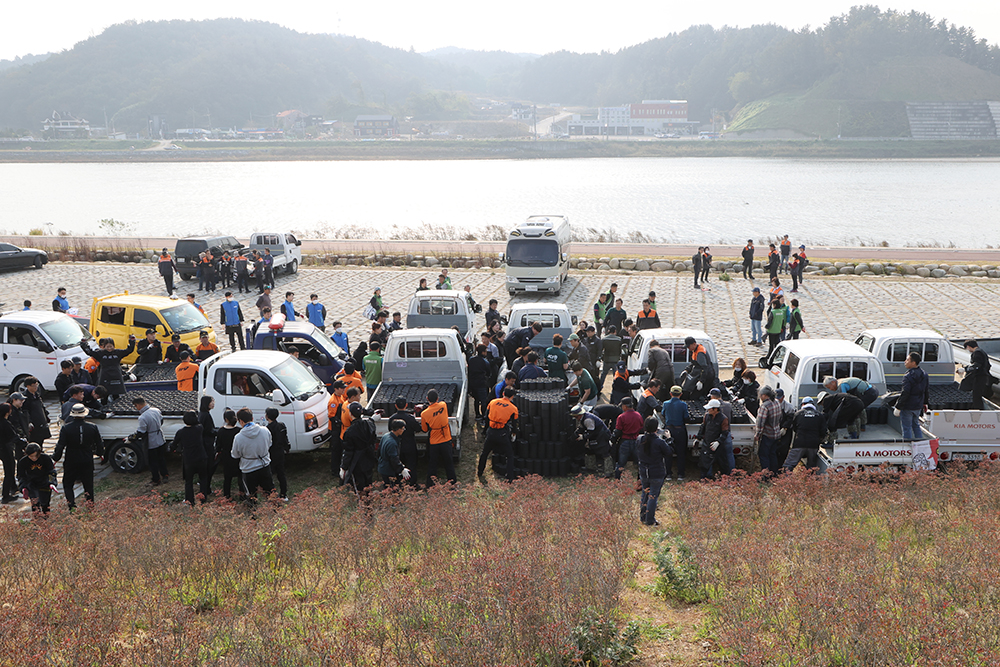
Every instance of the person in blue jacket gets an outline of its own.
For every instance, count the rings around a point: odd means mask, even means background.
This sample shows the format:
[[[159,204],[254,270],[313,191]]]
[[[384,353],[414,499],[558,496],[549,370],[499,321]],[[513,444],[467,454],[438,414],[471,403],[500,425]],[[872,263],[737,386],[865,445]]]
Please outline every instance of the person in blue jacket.
[[[239,304],[235,299],[231,291],[225,292],[225,298],[220,307],[220,324],[224,326],[229,338],[231,350],[236,350],[238,341],[239,349],[245,349],[244,335],[242,329],[242,324],[245,320]]]
[[[310,295],[310,302],[306,307],[306,316],[310,323],[325,332],[325,320],[327,315],[327,311],[324,305],[319,302],[318,295],[314,293]]]

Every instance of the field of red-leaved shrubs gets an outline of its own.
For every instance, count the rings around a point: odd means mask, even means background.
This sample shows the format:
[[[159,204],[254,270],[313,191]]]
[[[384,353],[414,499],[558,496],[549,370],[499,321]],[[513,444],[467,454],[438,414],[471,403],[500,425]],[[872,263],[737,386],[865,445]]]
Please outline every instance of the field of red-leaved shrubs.
[[[906,474],[900,477],[787,475],[767,485],[755,477],[703,485],[685,485],[672,494],[674,540],[664,568],[668,575],[665,592],[684,599],[707,599],[711,630],[721,653],[740,665],[828,666],[833,665],[1000,665],[1000,469],[986,467],[964,475]]]
[[[563,488],[536,478],[503,490],[435,490],[377,495],[362,512],[348,494],[305,492],[286,505],[261,507],[254,517],[221,500],[192,510],[151,498],[104,502],[75,514],[55,512],[45,521],[0,523],[2,611],[0,625],[0,663],[24,665],[484,665],[573,664],[580,654],[570,637],[584,615],[613,618],[623,585],[635,568],[627,548],[635,525],[632,493],[613,483],[582,481]]]

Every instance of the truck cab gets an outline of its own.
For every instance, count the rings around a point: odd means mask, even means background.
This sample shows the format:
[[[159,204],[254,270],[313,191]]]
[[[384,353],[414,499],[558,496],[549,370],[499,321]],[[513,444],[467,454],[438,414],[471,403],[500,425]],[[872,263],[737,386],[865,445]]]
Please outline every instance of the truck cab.
[[[506,281],[509,294],[513,296],[518,292],[550,292],[558,295],[568,275],[572,235],[568,217],[560,215],[533,215],[508,234],[506,251],[499,256],[506,269]]]
[[[298,350],[299,360],[304,364],[329,388],[336,374],[342,370],[342,361],[347,359],[347,355],[325,333],[309,322],[286,322],[278,315],[267,326],[261,325],[254,336],[247,341],[249,350],[276,350],[291,354],[292,350]]]
[[[553,336],[560,333],[563,337],[565,350],[569,348],[569,337],[574,331],[573,327],[577,324],[578,320],[577,316],[571,315],[566,305],[552,302],[523,302],[514,304],[507,316],[507,323],[511,329],[527,327],[536,321],[542,324],[543,331],[532,338],[529,344],[531,348],[537,351],[543,351],[552,345]]]
[[[284,268],[287,274],[295,274],[302,260],[301,241],[297,239],[291,233],[265,232],[256,232],[250,236],[249,249],[259,251],[262,256],[267,248],[274,259],[273,268],[275,272],[280,268]]]
[[[132,294],[126,292],[94,298],[89,326],[92,337],[98,339],[110,336],[115,342],[116,348],[127,348],[129,335],[134,335],[137,340],[143,340],[147,329],[154,329],[158,340],[165,349],[170,344],[172,334],[176,333],[181,336],[181,341],[194,350],[199,343],[200,331],[208,331],[210,342],[216,342],[216,335],[206,316],[187,301],[169,297]],[[123,359],[123,363],[133,363],[138,355],[137,351]]]
[[[784,390],[786,400],[796,407],[804,396],[816,396],[823,390],[822,381],[825,376],[832,376],[837,378],[858,377],[876,387],[880,395],[886,393],[886,385],[881,364],[874,354],[850,342],[835,340],[811,340],[787,340],[778,344],[769,357],[761,360],[760,365],[765,371],[759,375],[761,385]]]
[[[432,328],[449,329],[453,326],[457,326],[465,342],[472,342],[475,332],[475,314],[470,306],[466,292],[455,290],[439,290],[433,289],[418,292],[411,298],[406,315],[406,329],[421,328]]]
[[[641,330],[631,344],[627,360],[627,369],[631,372],[646,368],[651,340],[656,340],[662,349],[670,355],[673,360],[675,378],[679,378],[681,374],[689,365],[691,358],[690,352],[684,344],[684,340],[688,337],[692,337],[704,347],[714,367],[716,378],[719,372],[717,353],[714,342],[706,332],[698,330],[661,328]],[[637,399],[641,394],[641,390],[634,390],[634,394]]]
[[[928,374],[931,385],[950,385],[955,383],[955,363],[951,343],[941,335],[931,330],[895,328],[865,330],[855,339],[856,344],[876,356],[881,363],[887,385],[900,385],[906,370],[904,363],[910,352],[920,353],[922,360],[920,366]]]
[[[9,393],[23,391],[23,380],[30,376],[38,377],[42,386],[52,388],[52,384],[61,367],[61,361],[77,356],[86,357],[79,343],[84,340],[92,340],[91,334],[74,318],[62,313],[47,311],[15,311],[0,316],[0,386],[9,386]]]

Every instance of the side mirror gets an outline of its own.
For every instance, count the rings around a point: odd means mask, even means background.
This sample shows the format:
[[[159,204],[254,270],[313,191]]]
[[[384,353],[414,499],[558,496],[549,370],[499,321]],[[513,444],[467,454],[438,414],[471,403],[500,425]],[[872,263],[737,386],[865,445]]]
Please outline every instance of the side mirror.
[[[296,246],[300,246],[302,245],[302,241],[300,240],[296,240],[295,244]]]
[[[578,323],[578,317],[574,315],[571,316],[571,321],[572,325],[577,325]]]
[[[40,352],[45,353],[50,353],[54,351],[52,346],[46,341],[43,340],[38,342],[38,348]]]
[[[327,354],[320,354],[318,358],[318,365],[322,366],[326,366],[330,365],[330,360]]]
[[[154,326],[154,330],[158,331],[162,329],[163,334],[159,334],[166,337],[170,334],[165,324],[158,324]]]
[[[501,252],[498,255],[499,260],[501,263],[505,263],[506,259],[505,257],[505,253]]]
[[[768,369],[772,366],[771,365],[767,359],[767,357],[761,357],[759,360],[758,364],[760,368],[764,369]]]
[[[340,352],[337,358],[342,361],[346,361],[349,358],[346,352]]]
[[[282,391],[278,389],[276,389],[271,392],[271,398],[272,402],[276,405],[285,405],[285,397]]]
[[[508,324],[508,318],[505,316],[501,315],[499,319],[502,325],[507,326]]]
[[[563,262],[569,261],[568,260],[569,258],[569,254],[567,253],[562,253],[561,257]]]

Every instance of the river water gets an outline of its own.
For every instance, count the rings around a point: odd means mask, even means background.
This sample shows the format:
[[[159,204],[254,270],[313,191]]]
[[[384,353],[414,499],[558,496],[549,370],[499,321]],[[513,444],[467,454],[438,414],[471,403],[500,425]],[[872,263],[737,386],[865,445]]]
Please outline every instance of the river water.
[[[0,231],[25,234],[30,229],[101,234],[100,219],[111,218],[131,224],[139,235],[183,235],[222,232],[245,236],[255,230],[291,230],[307,236],[338,237],[348,231],[375,230],[383,237],[422,225],[445,226],[474,232],[488,225],[510,226],[535,213],[568,214],[575,229],[612,229],[622,237],[635,230],[665,242],[735,242],[784,234],[817,246],[888,242],[891,246],[948,245],[979,247],[1000,245],[1000,160],[807,160],[735,158],[634,158],[630,159],[589,159],[281,162],[109,163],[0,164]]]

